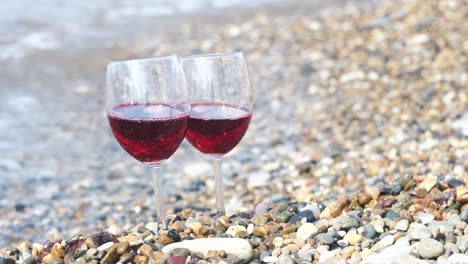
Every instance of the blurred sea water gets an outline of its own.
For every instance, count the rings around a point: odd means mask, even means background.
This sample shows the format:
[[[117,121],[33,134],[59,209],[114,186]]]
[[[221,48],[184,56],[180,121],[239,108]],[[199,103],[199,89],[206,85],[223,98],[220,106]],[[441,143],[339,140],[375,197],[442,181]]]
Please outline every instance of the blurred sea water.
[[[161,16],[169,16],[208,12],[220,9],[239,7],[253,7],[268,3],[276,2],[278,0],[179,0],[175,1],[167,0],[162,1],[140,0],[106,0],[92,1],[70,0],[4,0],[0,9],[0,60],[22,57],[32,49],[46,50],[60,48],[71,40],[75,46],[91,45],[95,42],[119,34],[124,34],[135,29],[140,31],[155,25],[147,24],[144,18],[149,18]]]

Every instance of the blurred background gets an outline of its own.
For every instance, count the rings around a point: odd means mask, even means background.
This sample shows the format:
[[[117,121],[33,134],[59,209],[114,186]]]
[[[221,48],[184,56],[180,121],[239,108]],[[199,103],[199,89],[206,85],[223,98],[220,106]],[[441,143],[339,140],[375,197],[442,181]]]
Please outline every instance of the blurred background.
[[[258,202],[303,201],[314,199],[336,199],[337,195],[352,193],[366,185],[393,179],[406,173],[418,174],[430,172],[460,178],[466,177],[467,109],[467,52],[466,1],[443,1],[318,0],[300,1],[252,0],[193,0],[173,1],[123,0],[78,1],[72,0],[4,0],[0,9],[0,196],[0,247],[26,239],[41,240],[55,234],[70,235],[102,228],[127,228],[141,221],[152,221],[154,214],[149,172],[120,148],[112,136],[105,117],[104,100],[105,70],[107,61],[172,54],[202,53],[240,50],[245,52],[255,90],[254,120],[242,142],[226,159],[223,165],[226,179],[226,200],[228,212],[252,210]],[[176,212],[187,207],[211,213],[214,204],[212,170],[208,160],[184,142],[175,155],[163,165],[168,212]]]

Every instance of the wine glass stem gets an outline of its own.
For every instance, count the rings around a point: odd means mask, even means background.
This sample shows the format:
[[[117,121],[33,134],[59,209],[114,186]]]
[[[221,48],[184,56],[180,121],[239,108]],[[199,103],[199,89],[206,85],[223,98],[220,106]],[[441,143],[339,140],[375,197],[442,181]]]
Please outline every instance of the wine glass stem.
[[[156,203],[157,215],[157,220],[159,225],[162,229],[166,229],[166,225],[164,220],[165,218],[165,213],[163,197],[162,179],[161,178],[158,174],[159,174],[160,165],[158,164],[153,164],[151,165],[152,175],[153,187],[155,203]]]
[[[226,213],[225,209],[224,194],[224,189],[221,171],[222,158],[220,157],[213,157],[214,171],[215,177],[216,193],[217,213],[220,215],[225,215]]]

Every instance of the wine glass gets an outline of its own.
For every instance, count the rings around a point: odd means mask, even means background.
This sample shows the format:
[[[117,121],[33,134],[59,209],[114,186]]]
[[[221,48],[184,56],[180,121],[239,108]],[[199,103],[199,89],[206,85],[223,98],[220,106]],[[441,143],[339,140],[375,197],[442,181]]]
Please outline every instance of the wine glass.
[[[177,55],[171,55],[146,59],[110,62],[107,67],[106,93],[107,103],[107,117],[114,136],[123,149],[133,157],[151,168],[158,223],[165,229],[166,225],[164,221],[165,215],[162,184],[161,178],[158,174],[160,164],[175,152],[185,137],[190,109],[189,100],[189,92]]]
[[[210,156],[213,161],[216,187],[217,211],[218,215],[225,215],[225,210],[222,177],[221,172],[221,163],[223,156],[233,149],[240,142],[248,127],[252,116],[253,98],[253,92],[246,63],[242,52],[234,52],[230,53],[220,53],[185,56],[181,60],[186,79],[191,95],[191,110],[186,138],[199,151]]]

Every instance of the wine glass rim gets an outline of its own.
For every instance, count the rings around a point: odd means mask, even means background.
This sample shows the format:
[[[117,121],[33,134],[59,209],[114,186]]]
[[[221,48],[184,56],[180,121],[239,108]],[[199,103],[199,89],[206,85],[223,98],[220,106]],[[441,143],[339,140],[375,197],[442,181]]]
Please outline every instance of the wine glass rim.
[[[108,65],[112,64],[125,63],[141,63],[153,61],[160,61],[170,59],[176,59],[179,57],[175,54],[170,54],[172,55],[165,55],[147,58],[134,59],[126,60],[112,60],[108,61]]]
[[[195,58],[212,57],[217,57],[236,56],[243,56],[243,52],[241,51],[235,51],[231,52],[218,52],[210,53],[194,54],[182,56],[182,59],[191,59]]]

